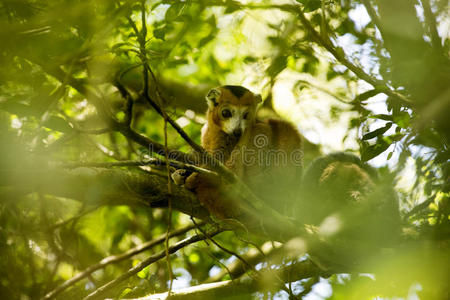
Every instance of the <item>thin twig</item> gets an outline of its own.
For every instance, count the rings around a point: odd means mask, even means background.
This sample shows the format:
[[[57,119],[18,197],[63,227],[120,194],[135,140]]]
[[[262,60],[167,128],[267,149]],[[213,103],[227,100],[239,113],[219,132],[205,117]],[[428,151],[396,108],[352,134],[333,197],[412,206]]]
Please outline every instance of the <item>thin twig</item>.
[[[348,60],[345,55],[344,51],[340,48],[336,48],[333,44],[329,39],[322,36],[317,32],[299,7],[297,7],[296,11],[302,24],[303,24],[305,28],[311,35],[314,40],[323,47],[331,53],[339,62],[345,66],[361,79],[365,81],[375,87],[385,87],[382,91],[389,95],[399,99],[407,103],[411,103],[411,100],[407,98],[403,95],[395,91],[390,89],[384,81],[375,78],[366,73],[363,69],[355,65]]]
[[[90,86],[86,80],[81,79],[77,79],[71,76],[68,76],[67,84],[71,86],[81,94],[87,96],[88,98],[95,107],[99,115],[112,131],[117,131],[126,137],[132,140],[138,144],[146,148],[150,148],[151,152],[163,155],[165,151],[163,145],[140,134],[135,131],[126,124],[121,123],[114,118],[112,113],[105,100],[98,96],[96,91]],[[59,67],[55,67],[33,59],[25,58],[40,66],[45,72],[54,77],[62,83],[67,76],[66,72]],[[183,162],[188,162],[193,158],[189,155],[181,151],[170,149],[170,158]]]
[[[122,161],[110,162],[76,162],[62,163],[62,167],[71,169],[74,168],[84,167],[103,168],[120,167],[131,166],[135,166],[154,165],[163,166],[167,165],[166,161],[158,158],[148,157],[150,158],[145,158],[141,161],[126,160]],[[188,164],[177,161],[170,160],[168,165],[178,169],[185,169],[189,171],[201,173],[206,174],[212,176],[219,176],[216,172],[203,168],[199,167],[195,165]]]
[[[425,209],[432,203],[433,203],[436,197],[436,194],[434,194],[431,196],[426,200],[419,204],[415,206],[408,212],[407,212],[403,218],[405,221],[409,219],[408,218],[416,214]]]
[[[98,263],[87,268],[83,271],[70,279],[66,281],[50,292],[45,295],[44,299],[50,299],[54,297],[63,291],[94,272],[102,268],[105,268],[107,265],[119,262],[130,258],[140,253],[148,250],[159,244],[163,243],[167,237],[173,237],[181,235],[187,232],[192,229],[198,227],[194,223],[185,227],[160,236],[153,240],[144,243],[123,253],[118,255],[114,255],[107,257],[103,259]],[[202,221],[201,225],[205,225]]]
[[[167,268],[169,276],[169,283],[168,296],[170,296],[172,289],[174,276],[172,270],[171,261],[169,253],[169,233],[171,229],[172,215],[172,209],[171,194],[172,194],[169,159],[168,143],[167,128],[168,116],[165,110],[164,105],[159,92],[159,88],[152,72],[148,64],[146,48],[147,34],[147,30],[145,13],[146,11],[145,0],[141,0],[141,15],[142,29],[140,33],[138,31],[136,27],[134,27],[138,38],[140,49],[140,56],[143,66],[143,72],[144,88],[143,93],[146,98],[150,100],[149,93],[148,75],[149,69],[153,77],[159,100],[160,100],[159,107],[162,113],[164,120],[164,145],[165,163],[167,175],[168,197],[168,209],[167,232],[166,238],[164,242],[166,253]]]
[[[277,247],[268,247],[271,243],[266,241],[265,245],[261,246],[266,250],[259,249],[256,245],[243,255],[244,259],[250,264],[254,267],[256,264],[266,260],[268,257],[268,255],[272,255],[277,252],[273,250],[280,249]],[[226,268],[227,272],[221,271],[219,273],[212,276],[205,280],[204,283],[207,283],[219,281],[228,273],[232,279],[237,278],[244,274],[248,269],[244,266],[240,260],[236,260],[229,264]]]
[[[365,7],[368,14],[375,25],[378,29],[380,33],[382,39],[385,44],[387,43],[387,39],[385,37],[385,30],[383,25],[381,21],[370,0],[362,0],[362,2]]]
[[[87,129],[75,128],[75,130],[79,132],[84,134],[97,135],[108,133],[112,132],[113,131],[109,128],[93,129]]]
[[[114,84],[118,89],[121,95],[125,100],[126,101],[125,106],[125,114],[124,123],[128,126],[130,126],[132,121],[133,113],[132,115],[134,101],[131,95],[120,82],[120,76],[116,76],[116,80],[115,80]]]
[[[50,104],[47,107],[42,115],[41,115],[38,126],[36,128],[40,129],[50,117],[51,116],[50,111],[55,107],[58,102],[66,93],[66,87],[68,83],[68,81],[71,76],[74,64],[77,58],[75,55],[71,61],[67,72],[64,78],[59,86],[48,95],[51,100]],[[35,142],[39,135],[35,135],[37,136],[33,139],[33,144],[37,145]]]
[[[327,24],[329,24],[326,21],[326,15],[325,0],[321,0],[321,9],[322,17],[320,27],[320,32],[322,36],[328,36]]]
[[[205,149],[193,141],[186,133],[178,124],[175,120],[166,115],[167,122],[171,125],[186,142],[197,152],[201,154],[202,154],[206,153]],[[149,95],[150,94],[143,94],[144,97],[149,103],[160,115],[164,117],[164,113],[162,109],[160,107]],[[150,68],[146,65],[147,71],[148,69],[151,75],[153,73],[152,72]],[[162,101],[164,101],[164,98],[162,98]]]
[[[108,157],[113,158],[119,161],[120,161],[123,159],[119,154],[114,152],[113,150],[109,149],[105,146],[90,138],[87,138],[88,142],[90,143],[96,148],[103,154]]]
[[[201,154],[205,153],[205,150],[188,136],[180,126],[173,119],[166,115],[159,105],[151,98],[148,92],[148,73],[150,73],[153,78],[154,82],[156,82],[155,77],[151,69],[150,69],[146,55],[145,45],[146,43],[146,39],[143,35],[143,33],[140,33],[132,19],[128,17],[128,22],[129,22],[138,38],[138,42],[140,43],[140,58],[143,65],[143,70],[144,84],[143,95],[149,104],[154,108],[156,112],[162,116],[195,151]],[[161,102],[165,101],[156,86],[158,96],[161,98]],[[144,27],[144,22],[143,25],[143,30],[147,30]]]
[[[255,271],[252,265],[240,255],[233,251],[228,249],[217,242],[210,236],[204,231],[199,227],[197,227],[199,231],[200,231],[206,236],[207,236],[209,241],[210,241],[220,249],[225,252],[231,255],[236,257],[245,265],[247,270],[254,271]],[[276,279],[280,281],[280,283],[284,283],[283,282],[276,273],[275,275]],[[285,286],[281,285],[281,288],[289,293],[288,289]],[[257,278],[253,274],[249,274],[249,277],[255,279]],[[168,298],[170,295],[170,289],[167,294],[168,294]],[[195,225],[195,222],[192,218],[192,220]]]
[[[204,235],[208,236],[208,239],[220,249],[225,252],[229,254],[238,258],[245,266],[247,270],[246,271],[250,270],[251,271],[255,271],[253,265],[252,265],[245,259],[240,255],[235,252],[228,249],[221,245],[217,242],[211,237],[209,237],[206,232],[205,232],[199,227],[198,226],[199,231],[201,231]],[[274,274],[276,279],[282,284],[281,286],[282,289],[289,293],[289,291],[283,284],[284,283],[278,275],[279,274]],[[249,277],[256,279],[256,276],[252,274],[249,274]],[[195,221],[191,218],[194,223],[195,225]],[[167,294],[170,295],[170,293]]]
[[[298,80],[299,83],[302,83],[307,85],[313,88],[330,96],[334,98],[340,102],[346,104],[351,105],[352,100],[348,99],[346,99],[318,85],[317,85],[305,80]]]
[[[231,272],[227,265],[224,263],[220,261],[220,259],[215,256],[209,248],[206,248],[206,254],[212,258],[216,263],[224,268],[226,273],[224,275],[228,274],[231,279],[235,279],[235,277]],[[209,281],[211,282],[215,282],[219,280],[214,280],[216,281]],[[205,281],[202,283],[210,283],[206,281]],[[224,270],[220,271],[222,273],[223,271]],[[208,246],[207,242],[205,242]],[[221,279],[223,276],[220,278]]]
[[[84,300],[93,299],[97,299],[103,296],[105,293],[125,280],[136,274],[146,267],[155,262],[165,257],[166,255],[166,250],[162,250],[156,254],[152,255],[129,270],[115,279],[109,282],[97,289],[93,292],[84,298]],[[189,237],[169,247],[169,254],[172,254],[181,249],[191,244],[207,239],[208,237],[202,234]],[[215,228],[207,236],[213,236],[223,231],[223,229],[219,229]]]
[[[52,231],[60,227],[64,226],[69,223],[75,220],[77,220],[86,215],[98,209],[99,207],[100,206],[96,206],[89,209],[85,210],[84,210],[74,216],[71,217],[65,220],[63,220],[54,224],[50,226],[49,226],[48,230],[50,230]]]
[[[222,295],[235,296],[240,299],[241,293],[248,294],[260,290],[262,286],[271,291],[277,291],[281,289],[285,290],[284,284],[275,284],[272,286],[267,286],[267,279],[275,277],[281,278],[284,282],[293,281],[324,275],[325,273],[308,260],[292,264],[286,267],[279,269],[274,269],[268,268],[257,272],[255,277],[251,278],[244,276],[238,279],[211,283],[202,284],[178,290],[172,294],[173,299],[216,299]],[[167,299],[167,293],[162,293],[144,297],[147,300],[157,300]],[[144,298],[138,298],[137,300],[144,300]],[[292,272],[292,276],[288,275]]]
[[[172,195],[171,177],[168,154],[168,147],[167,143],[168,139],[167,132],[167,115],[163,108],[164,114],[164,139],[166,167],[167,174],[168,196],[168,213],[167,228],[167,232],[171,231],[172,215],[172,201],[171,193]],[[167,266],[169,273],[169,285],[168,294],[169,298],[172,290],[174,276],[172,270],[171,262],[169,252],[169,239],[167,235],[165,242]]]
[[[250,270],[254,269],[253,268],[243,257],[233,251],[230,250],[224,247],[217,242],[203,230],[199,227],[201,226],[197,226],[197,228],[203,235],[207,236],[208,240],[209,240],[218,247],[218,248],[227,253],[238,258],[241,262],[245,264],[246,267]],[[194,224],[196,224],[196,222],[191,218]]]
[[[314,276],[310,278],[302,284],[303,290],[300,294],[296,295],[301,298],[303,298],[304,297],[311,292],[313,285],[314,285],[319,282],[320,279],[319,276]]]
[[[345,66],[358,77],[375,87],[383,89],[383,92],[404,102],[410,104],[412,101],[402,94],[390,88],[385,81],[375,78],[368,74],[361,68],[349,61],[346,57],[343,49],[335,47],[329,38],[323,36],[318,32],[314,28],[305,15],[299,5],[284,4],[282,5],[241,5],[242,8],[255,9],[277,9],[293,13],[298,15],[301,22],[305,28],[316,42],[330,52],[341,64]],[[211,5],[223,6],[224,4],[220,2],[215,2]]]
[[[433,12],[432,11],[429,0],[421,0],[422,6],[424,10],[425,21],[426,21],[432,44],[434,48],[440,51],[442,50],[442,44],[437,29],[436,18]]]

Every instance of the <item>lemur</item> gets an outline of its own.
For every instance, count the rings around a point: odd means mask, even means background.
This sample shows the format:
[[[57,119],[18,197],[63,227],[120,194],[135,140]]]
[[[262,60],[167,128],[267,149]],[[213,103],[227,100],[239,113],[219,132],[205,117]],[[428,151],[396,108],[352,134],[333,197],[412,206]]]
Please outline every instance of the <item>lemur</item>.
[[[283,212],[290,207],[289,203],[296,200],[295,191],[301,181],[301,136],[295,127],[286,121],[274,119],[258,120],[256,116],[258,106],[262,101],[260,96],[241,86],[225,85],[210,90],[206,97],[208,108],[206,114],[206,122],[201,131],[201,143],[205,150],[221,162],[238,176],[260,197],[273,207]],[[212,213],[220,217],[231,217],[239,214],[239,208],[234,206],[227,197],[227,191],[230,187],[218,182],[214,182],[198,173],[193,173],[187,179],[183,178],[186,188],[193,190],[202,204]],[[180,183],[180,176],[173,176],[174,180]]]
[[[365,163],[357,156],[349,153],[338,152],[325,155],[315,159],[305,170],[300,187],[300,197],[293,207],[294,219],[303,224],[317,225],[322,233],[336,240],[357,242],[354,245],[369,252],[380,247],[389,247],[397,241],[400,235],[400,226],[401,222],[398,201],[390,176],[380,176],[377,170]],[[350,253],[349,259],[354,260]]]
[[[387,239],[386,231],[379,225],[380,221],[389,228],[394,228],[398,220],[398,209],[395,198],[389,185],[381,184],[375,170],[362,163],[360,159],[354,155],[346,153],[329,154],[315,160],[308,168],[302,178],[301,151],[302,138],[295,127],[286,121],[273,119],[259,120],[256,116],[258,106],[262,98],[243,87],[226,85],[210,90],[206,97],[208,108],[206,114],[207,120],[202,129],[201,142],[204,149],[220,161],[242,179],[254,192],[258,196],[279,212],[294,219],[303,224],[320,225],[329,215],[338,214],[346,221],[343,230],[345,234],[358,236],[363,232],[370,235],[379,235],[378,241]],[[208,176],[198,173],[186,174],[182,172],[172,176],[176,182],[195,192],[200,202],[214,215],[221,218],[232,218],[241,215],[238,199],[233,199],[228,192],[232,187]]]

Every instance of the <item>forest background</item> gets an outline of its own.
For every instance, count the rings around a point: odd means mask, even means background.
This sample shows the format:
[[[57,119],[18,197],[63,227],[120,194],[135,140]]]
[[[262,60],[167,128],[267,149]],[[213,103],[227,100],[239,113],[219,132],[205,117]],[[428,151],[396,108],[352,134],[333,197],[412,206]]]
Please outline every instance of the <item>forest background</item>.
[[[447,0],[310,0],[282,1],[184,0],[141,1],[1,0],[0,5],[0,298],[5,299],[55,299],[134,298],[170,291],[174,297],[227,298],[364,299],[400,297],[406,299],[444,299],[449,297],[450,170],[448,141],[450,137],[450,6]],[[402,235],[393,246],[379,249],[358,246],[296,227],[293,231],[289,219],[278,220],[296,235],[284,240],[261,231],[245,232],[245,224],[225,225],[210,216],[191,192],[168,182],[166,159],[148,151],[183,153],[202,150],[199,145],[206,104],[204,97],[210,88],[225,84],[242,85],[263,96],[262,116],[280,116],[294,123],[304,137],[304,165],[316,157],[338,150],[357,154],[393,184],[399,205]],[[169,168],[196,168],[181,161],[172,161]],[[355,224],[365,220],[346,220]]]

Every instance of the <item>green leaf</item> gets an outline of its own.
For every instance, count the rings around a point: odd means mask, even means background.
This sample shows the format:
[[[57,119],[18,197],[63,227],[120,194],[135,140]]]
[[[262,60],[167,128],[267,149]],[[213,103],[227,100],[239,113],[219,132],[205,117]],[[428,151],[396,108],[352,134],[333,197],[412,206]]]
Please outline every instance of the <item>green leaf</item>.
[[[393,97],[388,97],[386,100],[387,108],[388,106],[388,111],[392,112],[394,116],[400,113],[401,105],[400,101],[397,99]]]
[[[215,38],[215,35],[212,33],[209,34],[209,35],[205,37],[200,40],[197,46],[199,48],[201,48],[211,41]]]
[[[216,17],[217,16],[213,15],[205,21],[214,29],[216,29],[217,25],[217,22]]]
[[[328,70],[326,76],[327,77],[327,81],[329,81],[333,79],[334,78],[339,75],[337,72],[336,72],[331,68],[329,69]]]
[[[275,77],[282,71],[286,68],[287,62],[287,56],[279,56],[275,58],[275,59],[272,63],[267,70],[268,75],[271,77]]]
[[[62,132],[70,132],[73,130],[71,126],[68,124],[66,120],[60,117],[54,116],[50,116],[49,118],[43,125],[48,128],[51,129]]]
[[[395,133],[395,134],[387,136],[388,137],[383,137],[387,140],[386,141],[390,143],[400,141],[405,135],[401,133]]]
[[[302,68],[302,72],[304,73],[308,73],[312,75],[313,76],[315,76],[317,72],[316,73],[318,64],[316,61],[312,60],[308,60],[303,64]]]
[[[314,27],[314,25],[321,25],[322,23],[322,15],[320,13],[316,13],[311,17],[310,21]]]
[[[368,140],[374,138],[383,134],[392,127],[393,122],[389,122],[383,127],[377,129],[364,135],[362,138],[362,140]]]
[[[387,160],[390,160],[393,154],[393,152],[390,152],[387,157]]]
[[[112,51],[115,51],[124,46],[130,46],[130,43],[126,42],[122,42],[114,44],[111,48]]]
[[[153,30],[153,36],[158,39],[165,41],[166,27],[161,27],[163,28],[157,28]]]
[[[370,116],[370,118],[379,119],[387,121],[393,121],[393,119],[391,115],[383,114],[378,114],[376,115]]]
[[[182,14],[185,8],[186,4],[186,3],[179,2],[171,5],[166,12],[165,16],[165,20],[168,22],[172,22],[179,18]]]
[[[377,89],[374,89],[370,90],[358,95],[354,100],[356,102],[360,102],[368,99],[376,95],[381,92]]]
[[[257,58],[252,56],[246,56],[244,59],[244,63],[253,63],[257,61]]]
[[[302,4],[303,4],[304,12],[311,12],[316,10],[320,8],[321,6],[321,0],[295,0],[298,2]]]
[[[374,158],[388,149],[391,144],[387,143],[383,139],[379,139],[376,144],[372,145],[363,144],[363,147],[361,151],[361,157],[362,161],[367,161]]]
[[[9,101],[3,103],[1,103],[0,108],[1,109],[6,111],[12,114],[18,115],[20,117],[36,115],[36,113],[30,105]]]
[[[424,184],[424,189],[425,195],[430,196],[432,192],[432,186],[433,188],[432,181],[426,181],[425,186]]]
[[[168,61],[167,62],[167,66],[170,67],[174,67],[185,64],[187,64],[190,62],[187,59],[183,58],[180,58],[176,59],[172,59]]]
[[[120,295],[119,298],[120,299],[124,298],[125,296],[131,292],[132,292],[132,289],[127,287],[127,288],[124,289]]]
[[[403,111],[400,111],[399,113],[393,116],[393,119],[394,121],[399,127],[404,128],[408,128],[408,127],[410,124],[410,116],[407,112]]]
[[[146,267],[137,273],[137,275],[139,278],[144,279],[148,277],[149,276],[149,272],[150,266],[148,266]]]
[[[225,2],[226,6],[226,9],[224,13],[227,14],[229,14],[235,12],[235,11],[240,9],[240,8],[239,4],[234,1],[227,1]]]

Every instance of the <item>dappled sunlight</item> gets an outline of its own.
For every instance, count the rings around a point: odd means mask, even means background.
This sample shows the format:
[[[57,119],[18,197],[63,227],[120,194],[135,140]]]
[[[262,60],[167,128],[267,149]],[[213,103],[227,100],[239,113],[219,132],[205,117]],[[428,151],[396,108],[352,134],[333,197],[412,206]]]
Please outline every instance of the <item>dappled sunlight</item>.
[[[328,237],[333,235],[339,232],[341,228],[342,224],[339,215],[335,214],[325,218],[319,227],[319,234],[323,235],[324,237]]]
[[[0,299],[178,299],[448,299],[449,295],[450,162],[449,158],[450,6],[443,0],[402,1],[378,0],[333,1],[305,0],[186,1],[180,0],[69,1],[12,0],[0,2],[0,270]]]

